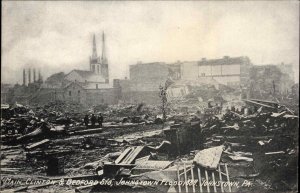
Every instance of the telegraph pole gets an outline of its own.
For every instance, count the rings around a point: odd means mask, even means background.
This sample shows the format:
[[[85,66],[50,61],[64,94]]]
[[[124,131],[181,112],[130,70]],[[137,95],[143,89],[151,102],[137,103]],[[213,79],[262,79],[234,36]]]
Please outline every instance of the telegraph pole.
[[[162,110],[163,118],[163,122],[167,121],[166,120],[166,111],[167,101],[166,90],[167,88],[160,85],[159,90],[160,88],[160,96],[162,104],[161,108]]]

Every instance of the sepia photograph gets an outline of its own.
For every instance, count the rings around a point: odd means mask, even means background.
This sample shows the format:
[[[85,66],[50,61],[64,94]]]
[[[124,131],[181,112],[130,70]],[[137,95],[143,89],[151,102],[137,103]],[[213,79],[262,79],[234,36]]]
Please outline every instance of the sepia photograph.
[[[1,91],[0,192],[57,193],[211,193],[235,192],[298,193],[299,117],[299,18],[300,2],[295,0],[245,1],[196,0],[192,1],[116,1],[112,0],[94,1],[28,1],[2,0],[1,5]]]

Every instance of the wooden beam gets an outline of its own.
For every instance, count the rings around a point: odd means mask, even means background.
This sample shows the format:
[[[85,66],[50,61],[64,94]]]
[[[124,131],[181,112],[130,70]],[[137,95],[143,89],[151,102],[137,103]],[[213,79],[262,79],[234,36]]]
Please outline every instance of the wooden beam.
[[[191,165],[191,173],[192,181],[192,185],[193,193],[195,193],[195,189],[194,178],[193,165]]]
[[[226,172],[228,185],[229,191],[230,193],[231,191],[231,189],[229,175],[227,165],[228,164],[225,164],[225,168]]]
[[[178,180],[177,178],[178,182],[178,187],[179,193],[181,193],[181,186],[179,182],[180,182],[180,178],[179,169],[179,165],[177,165],[177,176]]]
[[[209,182],[208,173],[206,169],[205,170],[206,181]],[[209,193],[210,192],[209,183],[207,183],[207,192]]]
[[[248,102],[253,104],[258,105],[269,108],[276,109],[276,108],[265,104],[256,102],[254,101],[243,99],[243,101]]]
[[[186,165],[184,162],[184,176],[185,182],[187,182],[187,176]],[[187,183],[185,183],[185,188],[187,193],[188,193],[188,187]]]
[[[201,172],[200,168],[198,168],[198,172],[199,184],[200,192],[202,193],[203,192],[202,188],[201,179],[202,181],[201,176]]]
[[[212,171],[212,176],[213,182],[214,192],[217,192],[215,181],[215,178],[214,171]]]
[[[221,192],[223,193],[224,192],[223,185],[222,181],[223,183],[222,178],[222,174],[220,166],[220,163],[218,167],[219,171],[219,176],[220,180],[219,178],[221,185]]]

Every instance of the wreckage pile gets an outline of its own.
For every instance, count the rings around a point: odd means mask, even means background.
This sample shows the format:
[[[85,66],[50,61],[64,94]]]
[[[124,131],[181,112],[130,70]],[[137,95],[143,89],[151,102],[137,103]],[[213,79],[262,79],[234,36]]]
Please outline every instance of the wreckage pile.
[[[36,116],[40,118],[47,119],[51,122],[52,122],[57,119],[62,119],[62,118],[66,119],[68,117],[72,117],[73,120],[77,121],[81,121],[83,114],[88,110],[85,108],[80,104],[73,102],[54,101],[44,105],[45,106],[37,106],[32,110],[34,111]]]
[[[104,131],[104,129],[115,128],[124,128],[131,129],[143,124],[154,124],[156,117],[149,111],[156,112],[155,107],[150,107],[143,104],[126,106],[111,106],[109,107],[104,105],[100,106],[96,106],[90,109],[84,109],[80,104],[74,103],[68,103],[59,101],[55,101],[43,106],[36,106],[30,109],[29,107],[18,104],[10,107],[8,105],[1,108],[2,114],[1,126],[2,134],[2,142],[5,144],[16,144],[32,142],[49,138],[55,138],[73,135],[100,133]],[[84,116],[89,114],[89,120],[92,114],[97,114],[102,112],[104,115],[106,123],[102,126],[89,124],[88,126],[84,125]]]
[[[143,103],[139,103],[141,104],[131,105],[122,106],[120,105],[112,105],[107,109],[105,109],[104,114],[106,116],[108,121],[121,122],[130,122],[135,123],[142,122],[147,120],[150,121],[154,121],[156,116],[156,115],[160,113],[160,108],[157,107],[153,105],[147,105]]]
[[[204,147],[212,147],[223,144],[227,147],[222,158],[233,166],[232,171],[229,165],[229,170],[232,177],[243,178],[252,176],[261,180],[255,182],[260,182],[265,185],[267,190],[286,191],[290,191],[295,189],[296,181],[296,175],[295,170],[297,161],[297,154],[299,122],[298,116],[292,115],[288,111],[274,112],[260,108],[258,111],[253,114],[246,116],[230,111],[227,112],[221,120],[216,117],[209,120],[203,127],[202,134],[207,138]],[[240,163],[245,162],[244,169],[236,170],[236,163]],[[289,177],[285,177],[288,172]]]
[[[111,119],[107,118],[102,128],[88,128],[73,121],[68,126],[64,124],[56,125],[39,119],[35,133],[44,133],[38,137],[32,133],[16,137],[17,143],[7,144],[2,148],[5,152],[1,158],[1,163],[4,163],[6,175],[20,172],[20,163],[26,164],[25,173],[35,171],[35,174],[58,182],[45,186],[64,191],[71,189],[78,191],[149,192],[208,192],[273,191],[293,191],[297,190],[296,175],[298,147],[299,116],[292,111],[278,104],[269,101],[247,100],[244,107],[224,109],[226,113],[222,115],[210,114],[205,120],[195,114],[191,115],[168,116],[167,122],[160,124],[155,124],[155,113],[159,114],[158,107],[153,107],[153,112],[142,104],[123,107],[97,107],[93,110],[104,112],[105,117],[112,115]],[[16,191],[19,186],[15,185],[3,184],[4,189]],[[62,177],[75,183],[58,185]],[[146,114],[150,118],[140,118],[140,122],[134,124],[133,117],[141,117]],[[74,180],[91,180],[96,183],[78,183]],[[46,185],[28,186],[25,188],[42,188]],[[64,132],[58,134],[58,128],[63,128]],[[25,110],[25,116],[29,115],[30,110]],[[29,165],[24,163],[33,163]],[[114,122],[108,121],[119,120]],[[126,122],[130,119],[130,123]]]

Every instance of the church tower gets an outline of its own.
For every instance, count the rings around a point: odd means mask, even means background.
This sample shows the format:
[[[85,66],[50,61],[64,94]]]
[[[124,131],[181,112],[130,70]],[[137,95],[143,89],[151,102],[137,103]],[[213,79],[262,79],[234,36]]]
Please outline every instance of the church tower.
[[[101,68],[100,59],[97,55],[97,51],[96,42],[95,33],[93,36],[93,41],[92,56],[90,58],[90,71],[94,72],[96,74],[100,74],[101,72]]]
[[[90,71],[91,71],[104,77],[107,84],[109,82],[109,78],[108,63],[106,56],[105,39],[105,35],[103,31],[102,36],[102,53],[101,58],[97,56],[97,52],[96,41],[95,33],[93,36],[92,56],[90,58]]]
[[[105,42],[105,35],[103,31],[102,36],[102,48],[101,63],[101,74],[105,79],[108,84],[109,81],[109,77],[108,66],[108,62],[106,57]]]

